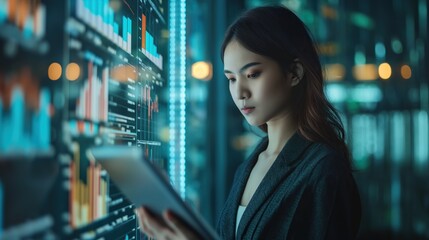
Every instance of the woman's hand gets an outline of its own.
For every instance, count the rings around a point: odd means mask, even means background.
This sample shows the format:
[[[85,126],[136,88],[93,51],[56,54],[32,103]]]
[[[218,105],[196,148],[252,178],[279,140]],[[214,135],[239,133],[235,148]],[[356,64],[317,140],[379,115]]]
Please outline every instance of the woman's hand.
[[[161,240],[165,239],[166,240],[189,240],[200,239],[196,233],[192,230],[183,222],[169,210],[164,211],[163,215],[164,223],[158,219],[149,212],[147,208],[143,207],[135,208],[135,212],[140,226],[141,231],[149,237],[154,238]]]

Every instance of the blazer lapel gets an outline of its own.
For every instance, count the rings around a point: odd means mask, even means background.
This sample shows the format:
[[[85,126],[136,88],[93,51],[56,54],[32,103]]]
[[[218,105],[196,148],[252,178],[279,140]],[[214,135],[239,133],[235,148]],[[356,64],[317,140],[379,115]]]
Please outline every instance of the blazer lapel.
[[[225,212],[226,216],[232,216],[224,220],[227,221],[222,225],[227,227],[221,230],[225,232],[225,236],[235,236],[235,232],[237,211],[239,205],[241,201],[242,195],[247,182],[247,180],[252,170],[254,165],[255,165],[259,155],[262,151],[266,149],[268,143],[268,139],[264,138],[249,157],[247,162],[246,162],[238,175],[230,194],[229,199],[227,202],[228,206],[224,209],[228,212]]]
[[[254,229],[247,229],[251,221],[257,212],[261,207],[269,198],[277,188],[278,184],[282,182],[284,178],[288,176],[296,164],[299,163],[300,157],[305,150],[310,146],[311,142],[307,141],[297,133],[295,133],[283,148],[275,161],[258,187],[243,214],[237,233],[238,240],[240,239],[243,232],[252,231]],[[236,197],[239,203],[250,173],[258,158],[257,156],[253,156],[254,160],[253,164],[249,164],[246,169],[240,182],[240,187]],[[238,207],[238,203],[235,210],[235,214]],[[260,150],[257,155],[261,152]],[[265,149],[267,145],[265,145]]]

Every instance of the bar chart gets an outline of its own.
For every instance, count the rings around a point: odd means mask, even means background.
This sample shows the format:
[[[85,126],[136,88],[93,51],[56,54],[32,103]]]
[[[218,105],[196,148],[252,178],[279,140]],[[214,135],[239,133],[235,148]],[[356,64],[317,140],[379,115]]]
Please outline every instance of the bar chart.
[[[93,162],[88,160],[83,153],[86,151],[77,143],[73,144],[74,158],[72,164],[71,162],[70,171],[70,192],[69,196],[70,210],[70,226],[74,228],[90,223],[107,215],[108,213],[108,198],[109,194],[108,189],[108,184],[106,180],[100,165],[97,165]]]
[[[106,122],[108,117],[108,90],[109,68],[106,67],[102,68],[96,65],[91,60],[87,64],[87,79],[86,79],[80,95],[76,103],[76,117],[90,120],[97,123],[100,122]]]
[[[76,7],[75,11],[78,18],[90,26],[112,42],[119,47],[130,54],[132,53],[132,44],[133,26],[131,18],[126,16],[115,15],[115,10],[110,7],[108,0],[76,0]]]
[[[0,24],[8,20],[8,22],[15,25],[27,38],[32,36],[40,38],[45,35],[46,17],[46,10],[45,6],[38,1],[31,1],[9,0],[8,1],[2,0],[0,3]]]
[[[139,0],[139,7],[138,18],[139,22],[138,26],[139,32],[139,42],[138,40],[139,51],[156,66],[159,70],[163,70],[163,55],[160,50],[161,50],[161,45],[160,47],[162,41],[161,36],[161,32],[163,28],[165,23],[163,18],[158,9],[154,7],[150,1],[145,1]]]
[[[163,69],[163,56],[158,53],[158,48],[155,44],[153,35],[152,34],[148,32],[147,23],[147,18],[143,13],[141,16],[141,23],[142,21],[141,28],[141,52],[152,62],[161,70]]]
[[[0,85],[0,132],[2,133],[0,139],[0,153],[17,153],[48,152],[50,149],[51,141],[50,136],[51,126],[50,121],[51,117],[51,92],[46,88],[40,88],[35,80],[32,78],[30,69],[23,67],[20,71],[6,79],[1,78]]]

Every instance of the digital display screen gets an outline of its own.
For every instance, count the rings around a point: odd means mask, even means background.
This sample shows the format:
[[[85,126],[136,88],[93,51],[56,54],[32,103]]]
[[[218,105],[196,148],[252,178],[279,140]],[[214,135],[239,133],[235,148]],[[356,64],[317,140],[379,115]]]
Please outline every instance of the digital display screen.
[[[142,239],[134,214],[134,208],[109,179],[108,174],[86,154],[88,148],[104,145],[140,146],[148,159],[161,166],[165,165],[161,150],[159,113],[163,111],[161,97],[166,85],[167,69],[168,23],[167,0],[74,0],[64,1],[42,0],[27,1],[19,0],[0,0],[0,198],[0,235],[5,238],[9,237],[26,238],[48,237],[81,239],[90,238],[123,239]],[[31,207],[32,211],[24,210]]]

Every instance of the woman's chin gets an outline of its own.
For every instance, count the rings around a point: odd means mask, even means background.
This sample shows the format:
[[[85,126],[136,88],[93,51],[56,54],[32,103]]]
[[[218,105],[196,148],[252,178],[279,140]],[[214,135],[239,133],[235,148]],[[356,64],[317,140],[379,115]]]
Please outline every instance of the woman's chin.
[[[259,121],[254,120],[256,119],[245,118],[249,125],[253,126],[254,127],[258,127],[266,123]]]

